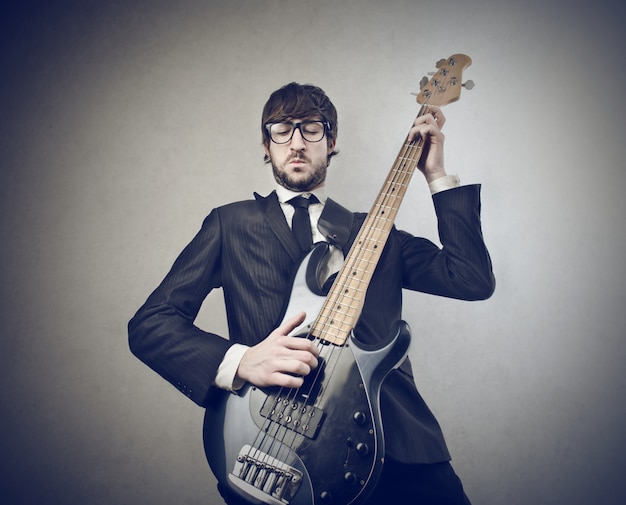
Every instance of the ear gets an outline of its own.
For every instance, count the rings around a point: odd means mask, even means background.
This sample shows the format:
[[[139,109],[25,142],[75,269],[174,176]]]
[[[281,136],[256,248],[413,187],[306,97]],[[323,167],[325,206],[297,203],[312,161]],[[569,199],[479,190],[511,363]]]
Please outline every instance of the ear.
[[[335,149],[336,143],[336,139],[335,139],[328,141],[327,146],[328,146],[327,153],[328,154],[332,153]]]

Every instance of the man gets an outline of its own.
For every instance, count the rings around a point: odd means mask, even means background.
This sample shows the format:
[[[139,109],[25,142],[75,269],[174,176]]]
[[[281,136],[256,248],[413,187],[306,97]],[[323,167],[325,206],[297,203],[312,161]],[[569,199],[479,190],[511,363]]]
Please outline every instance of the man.
[[[216,208],[207,216],[200,231],[178,257],[171,270],[129,323],[130,345],[133,353],[199,405],[205,406],[217,387],[235,392],[245,384],[298,388],[306,376],[319,365],[317,348],[311,340],[289,335],[305,318],[304,312],[280,323],[285,302],[290,292],[293,273],[307,246],[301,246],[290,229],[295,226],[296,209],[289,201],[299,194],[309,199],[309,226],[313,242],[328,241],[333,245],[329,268],[347,253],[366,215],[350,213],[326,197],[325,178],[331,158],[336,154],[337,118],[335,107],[319,87],[291,83],[273,93],[263,109],[262,132],[266,161],[271,163],[277,187],[270,195]],[[401,318],[401,292],[403,288],[467,300],[487,299],[492,294],[495,285],[488,253],[481,234],[479,186],[460,186],[457,176],[448,176],[444,167],[442,127],[446,118],[436,106],[416,120],[408,137],[425,139],[425,150],[418,167],[432,190],[442,247],[393,228],[369,286],[362,314],[353,333],[366,344],[375,344],[385,338],[392,324]],[[416,389],[408,358],[386,378],[380,395],[386,446],[384,471],[367,504],[466,504],[470,502],[449,463],[450,457],[440,427]],[[228,320],[229,340],[202,330],[192,324],[208,292],[220,286],[223,290]],[[319,232],[318,222],[330,222],[344,240]],[[223,486],[219,488],[228,504],[247,503]]]

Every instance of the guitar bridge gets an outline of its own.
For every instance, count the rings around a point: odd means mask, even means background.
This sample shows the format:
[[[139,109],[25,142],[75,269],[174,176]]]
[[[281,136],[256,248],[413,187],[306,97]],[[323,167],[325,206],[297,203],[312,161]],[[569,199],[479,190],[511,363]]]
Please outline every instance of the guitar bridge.
[[[257,449],[253,449],[250,445],[244,445],[238,455],[232,472],[228,477],[231,483],[247,494],[268,505],[288,505],[300,487],[303,476],[301,472],[289,465]]]

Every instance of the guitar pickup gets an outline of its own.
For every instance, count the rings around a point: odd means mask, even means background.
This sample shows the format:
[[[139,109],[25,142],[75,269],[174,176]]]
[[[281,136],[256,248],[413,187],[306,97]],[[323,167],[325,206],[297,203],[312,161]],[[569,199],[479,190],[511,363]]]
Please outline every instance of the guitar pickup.
[[[311,439],[315,438],[324,418],[324,414],[322,410],[297,399],[289,399],[287,395],[274,394],[267,397],[260,411],[261,416],[284,427],[304,436]]]

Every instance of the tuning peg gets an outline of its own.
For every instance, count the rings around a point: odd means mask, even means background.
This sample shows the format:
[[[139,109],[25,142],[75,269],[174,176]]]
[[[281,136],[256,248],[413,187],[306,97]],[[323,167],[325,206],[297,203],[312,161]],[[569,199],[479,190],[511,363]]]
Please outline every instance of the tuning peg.
[[[471,90],[474,88],[475,84],[472,80],[469,80],[462,84],[463,88],[464,86],[467,90]]]
[[[446,59],[441,59],[435,64],[436,68],[440,68],[446,63]]]
[[[429,80],[425,75],[420,81],[419,84],[420,90],[423,90],[427,84],[428,84]],[[417,92],[411,92],[410,94],[414,96],[418,96],[420,94]]]

